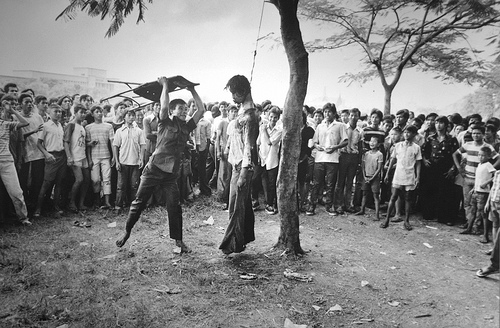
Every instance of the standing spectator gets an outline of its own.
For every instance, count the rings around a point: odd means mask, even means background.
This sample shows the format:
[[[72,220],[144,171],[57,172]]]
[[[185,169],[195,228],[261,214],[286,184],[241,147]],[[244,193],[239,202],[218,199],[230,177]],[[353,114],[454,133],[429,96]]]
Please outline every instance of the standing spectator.
[[[69,95],[65,95],[65,96],[60,97],[57,102],[58,105],[61,106],[62,110],[62,116],[61,123],[65,126],[67,122],[71,119],[74,113],[71,111],[72,101],[71,97]]]
[[[379,140],[376,136],[372,136],[369,142],[370,151],[364,153],[361,168],[363,176],[363,184],[362,188],[363,194],[362,202],[360,211],[355,214],[357,215],[361,215],[365,214],[365,208],[366,208],[368,192],[371,191],[374,197],[375,209],[375,221],[379,221],[380,199],[379,195],[380,193],[380,175],[383,165],[383,155],[378,148]]]
[[[8,94],[2,97],[1,102],[4,118],[0,118],[0,177],[13,203],[18,218],[23,225],[31,225],[31,223],[28,219],[28,214],[26,205],[24,199],[22,190],[20,186],[14,160],[9,149],[10,139],[10,134],[12,130],[16,130],[29,125],[28,121],[13,108],[13,102],[14,96]],[[6,117],[10,117],[12,115],[17,118],[17,122],[4,120]]]
[[[209,153],[209,149],[211,136],[211,125],[209,121],[203,116],[198,123],[195,132],[195,138],[196,150],[198,154],[198,159],[197,163],[198,171],[198,178],[199,184],[200,194],[207,196],[211,196],[211,190],[208,184],[207,171],[207,158]]]
[[[168,87],[168,80],[165,76],[157,80],[162,86],[162,92],[160,97],[161,107],[159,117],[157,147],[148,164],[143,171],[140,184],[135,199],[131,205],[127,220],[125,233],[116,243],[117,247],[122,247],[128,239],[133,228],[152,193],[157,185],[163,185],[168,189],[167,210],[169,223],[170,237],[176,241],[176,245],[181,248],[181,252],[190,252],[189,248],[185,245],[182,239],[182,209],[180,205],[179,190],[177,183],[181,162],[181,154],[185,149],[190,132],[194,130],[204,111],[203,103],[192,85],[188,87],[196,102],[198,110],[186,123],[187,109],[186,103],[180,99],[175,99],[169,102]],[[174,116],[169,117],[169,108]]]
[[[412,141],[417,133],[417,128],[409,124],[403,132],[404,141],[396,144],[392,153],[388,171],[389,172],[396,162],[396,167],[392,184],[392,195],[389,203],[385,221],[381,223],[380,228],[387,228],[389,224],[389,218],[398,197],[404,198],[405,202],[405,213],[404,228],[407,230],[412,230],[409,220],[411,205],[413,198],[413,194],[419,183],[420,177],[420,172],[422,156],[420,147]],[[387,184],[389,175],[384,176]]]
[[[92,187],[94,194],[94,203],[96,207],[100,207],[101,189],[104,196],[104,205],[100,208],[105,209],[110,208],[111,182],[111,168],[115,163],[110,150],[114,137],[114,131],[111,124],[102,122],[103,116],[102,106],[98,105],[93,105],[91,111],[95,121],[85,127],[86,133],[86,142],[89,161],[89,166],[91,169],[91,175]],[[101,175],[102,177],[102,189],[101,186]]]
[[[421,193],[420,198],[422,205],[423,220],[431,220],[436,217],[438,222],[450,225],[455,224],[457,214],[454,210],[454,171],[453,154],[458,148],[458,141],[447,133],[449,121],[446,116],[438,116],[435,121],[435,134],[430,135],[427,140],[422,149],[423,162],[424,166],[422,174]]]
[[[42,95],[39,95],[35,97],[35,104],[37,108],[37,113],[41,116],[45,123],[46,122],[50,119],[50,117],[48,113],[48,106],[49,106],[48,102],[47,97],[46,97]]]
[[[5,94],[14,96],[17,99],[19,91],[19,90],[18,86],[14,83],[7,83],[4,87],[3,89],[5,93]]]
[[[309,167],[312,155],[311,149],[308,144],[312,141],[315,131],[312,127],[307,124],[307,119],[308,117],[305,111],[302,112],[303,118],[301,133],[301,149],[299,157],[298,171],[297,180],[297,190],[299,209],[302,213],[306,211],[307,194],[308,196],[310,182],[312,178],[312,171]]]
[[[351,204],[353,182],[357,171],[360,167],[363,150],[363,139],[364,131],[357,126],[358,121],[360,116],[360,112],[358,108],[354,108],[348,111],[348,123],[346,124],[347,140],[347,146],[340,150],[338,180],[335,192],[337,212],[342,215],[345,211],[354,212],[352,202]]]
[[[61,205],[61,191],[62,181],[66,174],[67,160],[63,144],[64,132],[62,124],[60,122],[62,115],[62,108],[56,104],[52,104],[49,108],[50,119],[43,124],[43,128],[38,137],[38,147],[43,154],[45,159],[44,180],[38,196],[37,205],[34,216],[39,217],[41,213],[43,201],[46,194],[50,195],[55,182],[54,195],[54,207],[58,215],[62,214]]]
[[[337,180],[339,156],[339,150],[348,144],[347,135],[345,124],[333,121],[337,111],[334,105],[328,104],[324,106],[324,114],[325,118],[324,122],[318,125],[313,138],[314,148],[316,149],[313,182],[309,196],[308,203],[307,215],[314,215],[319,191],[322,185],[326,183],[326,211],[331,215],[337,215],[337,211],[335,211],[333,203],[333,193]]]
[[[113,157],[115,161],[116,168],[119,173],[118,177],[116,201],[114,210],[119,211],[124,207],[128,205],[137,193],[140,176],[140,170],[144,164],[144,159],[146,143],[143,131],[134,124],[136,114],[134,110],[128,110],[125,116],[125,124],[115,132],[113,144]]]
[[[260,131],[257,143],[259,146],[259,153],[261,164],[264,168],[262,176],[262,182],[267,190],[267,196],[265,210],[268,214],[278,214],[277,203],[277,182],[279,159],[279,155],[282,133],[282,126],[276,124],[280,117],[280,111],[278,107],[274,106],[269,110],[268,123],[260,125]]]
[[[231,121],[235,119],[238,111],[236,106],[227,107],[226,105],[221,103],[220,105],[222,116],[227,115],[227,118],[220,121],[216,133],[216,137],[215,144],[217,157],[219,161],[219,168],[217,186],[218,195],[220,199],[224,204],[223,210],[228,210],[229,206],[229,188],[231,177],[231,167],[227,159],[226,147],[228,142],[228,127]]]
[[[30,124],[20,129],[24,140],[23,147],[23,163],[19,174],[20,184],[24,194],[24,198],[28,208],[28,212],[32,213],[35,208],[40,190],[44,179],[43,175],[45,163],[43,154],[37,146],[39,133],[43,128],[44,121],[41,116],[34,112],[33,100],[31,95],[24,93],[18,98],[21,105],[21,114],[25,120]]]
[[[84,204],[84,202],[89,185],[90,177],[88,161],[86,154],[86,133],[84,128],[81,124],[85,118],[86,110],[81,104],[77,104],[74,109],[75,111],[75,115],[74,120],[67,124],[64,131],[64,147],[66,154],[68,166],[70,167],[73,173],[75,180],[72,186],[70,194],[70,202],[68,207],[71,211],[75,212],[79,210],[85,210],[89,209]],[[76,202],[78,196],[78,208]]]
[[[489,195],[484,208],[485,213],[489,213],[488,219],[492,222],[492,236],[494,240],[496,235],[496,239],[495,243],[498,243],[498,238],[500,218],[500,170],[497,170],[494,175],[492,182],[492,184]],[[498,253],[497,256],[498,259]]]

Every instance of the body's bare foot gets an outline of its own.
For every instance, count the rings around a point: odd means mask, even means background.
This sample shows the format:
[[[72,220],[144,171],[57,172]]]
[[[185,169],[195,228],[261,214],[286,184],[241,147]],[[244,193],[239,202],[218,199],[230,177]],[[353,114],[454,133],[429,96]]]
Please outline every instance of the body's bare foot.
[[[175,244],[176,244],[177,247],[180,247],[181,251],[181,253],[190,253],[193,251],[181,240],[176,240]]]
[[[130,232],[125,232],[125,233],[122,238],[116,241],[117,248],[118,247],[122,247],[126,242],[130,236]]]
[[[404,224],[404,229],[408,230],[406,231],[411,231],[413,229],[409,222],[405,221]]]

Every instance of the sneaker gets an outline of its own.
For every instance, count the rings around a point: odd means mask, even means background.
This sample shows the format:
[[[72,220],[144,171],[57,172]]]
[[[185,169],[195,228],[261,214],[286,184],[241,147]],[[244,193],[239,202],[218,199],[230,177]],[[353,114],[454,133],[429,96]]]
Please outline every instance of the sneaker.
[[[338,212],[332,207],[328,208],[327,207],[326,211],[329,215],[333,216],[337,216],[338,214]]]
[[[315,215],[315,209],[311,206],[309,206],[306,210],[306,215],[309,216]]]
[[[265,208],[266,213],[269,214],[275,214],[274,209],[271,205],[266,205]]]

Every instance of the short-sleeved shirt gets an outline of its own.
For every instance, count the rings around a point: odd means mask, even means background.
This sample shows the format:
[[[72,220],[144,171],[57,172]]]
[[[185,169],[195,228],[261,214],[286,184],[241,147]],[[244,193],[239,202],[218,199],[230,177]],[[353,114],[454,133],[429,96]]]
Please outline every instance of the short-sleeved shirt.
[[[9,147],[10,145],[10,137],[11,131],[18,129],[19,122],[7,121],[0,119],[0,162],[13,162],[14,160]]]
[[[317,126],[313,139],[314,143],[318,143],[322,148],[327,148],[338,145],[344,141],[348,138],[345,125],[346,124],[334,121],[329,124],[325,121]],[[325,151],[321,151],[317,150],[315,157],[315,162],[324,162],[339,163],[339,151],[338,149],[329,154]]]
[[[64,132],[64,142],[69,143],[71,155],[74,162],[82,161],[82,160],[86,159],[86,134],[85,130],[83,126],[75,122],[71,122],[66,125]]]
[[[348,143],[345,148],[340,149],[341,154],[342,153],[353,154],[360,154],[361,151],[362,153],[362,149],[359,149],[360,142],[363,140],[364,134],[363,129],[360,128],[356,126],[353,130],[349,123],[347,123],[346,126],[346,131],[348,138]]]
[[[493,181],[490,192],[490,201],[498,203],[500,203],[500,170],[498,170],[494,173],[493,180]]]
[[[482,147],[489,147],[492,151],[491,158],[495,160],[498,155],[494,148],[490,144],[484,143],[480,145],[476,145],[474,141],[469,141],[471,142],[466,142],[459,148],[459,152],[463,155],[465,154],[466,161],[465,170],[466,177],[471,179],[475,179],[475,174],[477,166],[480,162],[478,157],[479,151]]]
[[[139,127],[135,126],[129,127],[128,125],[124,125],[116,131],[113,142],[113,146],[119,147],[119,160],[120,164],[127,165],[140,165],[140,160],[141,144],[145,147],[146,143],[143,131]]]
[[[486,162],[484,163],[480,163],[477,168],[476,171],[476,175],[475,179],[474,190],[477,192],[487,193],[490,192],[490,185],[488,184],[485,188],[481,188],[481,185],[491,179],[496,171],[492,164],[490,162]]]
[[[386,136],[385,132],[379,128],[376,128],[372,126],[368,126],[363,129],[364,133],[363,135],[364,145],[365,150],[367,151],[370,149],[369,145],[369,141],[370,141],[372,137],[376,137],[379,141],[379,145],[383,145],[385,140]]]
[[[86,137],[86,142],[89,143],[93,141],[99,141],[96,145],[91,146],[91,150],[92,160],[97,159],[103,159],[112,158],[109,150],[108,143],[110,141],[112,142],[114,138],[114,131],[112,125],[108,123],[92,123],[86,126],[85,125]]]
[[[278,166],[279,162],[279,153],[281,142],[282,132],[282,128],[276,124],[272,129],[267,126],[267,124],[265,128],[267,131],[271,145],[264,143],[260,142],[259,152],[259,156],[261,160],[261,166],[266,166],[266,169],[269,170],[274,168]],[[260,134],[259,137],[260,140]]]
[[[198,123],[196,128],[195,131],[195,144],[199,147],[199,151],[203,151],[207,149],[208,146],[209,148],[208,140],[211,139],[211,125],[209,121],[203,117],[202,117]]]
[[[150,162],[164,172],[178,174],[180,169],[181,156],[184,151],[191,132],[196,128],[196,124],[193,119],[189,119],[186,123],[175,116],[171,118],[168,117],[158,122],[158,129],[156,150],[154,152],[151,157]]]
[[[40,132],[36,132],[24,138],[24,143],[23,147],[24,149],[23,156],[23,160],[25,163],[37,160],[44,159],[43,153],[39,150],[37,145]],[[40,125],[44,124],[43,118],[38,114],[32,113],[27,117],[22,116],[27,122],[28,120],[29,125],[21,128],[21,133],[24,134],[32,131],[37,130]]]
[[[413,142],[412,141],[409,145],[405,140],[394,145],[394,148],[391,157],[397,160],[394,176],[392,183],[396,185],[405,186],[412,186],[416,185],[416,173],[415,166],[418,160],[422,160],[421,149],[418,145]]]
[[[422,148],[423,156],[431,162],[431,168],[435,168],[439,172],[443,173],[448,170],[454,165],[453,158],[453,153],[460,147],[456,138],[447,134],[441,142],[435,134],[429,136],[426,142]]]
[[[64,133],[63,126],[59,122],[55,123],[52,119],[43,124],[43,128],[39,136],[39,140],[43,140],[46,150],[49,152],[57,152],[64,151],[63,138],[64,140]]]
[[[152,140],[147,138],[148,134],[152,134],[157,133],[158,129],[158,116],[154,114],[152,115],[148,115],[144,117],[143,122],[144,131],[146,139],[146,151],[151,154],[153,153],[156,148],[156,140]]]
[[[378,150],[374,153],[371,151],[366,152],[363,156],[364,156],[364,168],[366,177],[370,177],[374,176],[374,175],[377,170],[378,163],[382,163],[379,165],[382,165],[383,161],[383,153]]]

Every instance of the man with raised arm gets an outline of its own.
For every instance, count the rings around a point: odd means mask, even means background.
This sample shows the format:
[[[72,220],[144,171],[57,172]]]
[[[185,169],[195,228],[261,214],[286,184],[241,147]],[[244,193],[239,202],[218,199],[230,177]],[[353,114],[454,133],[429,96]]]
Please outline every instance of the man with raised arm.
[[[181,154],[186,146],[189,136],[204,113],[204,104],[192,85],[187,87],[194,99],[198,109],[188,121],[186,121],[188,109],[186,102],[180,98],[169,101],[168,78],[160,77],[158,81],[162,86],[162,92],[160,98],[161,108],[159,114],[157,140],[157,146],[142,174],[140,184],[135,198],[130,207],[124,235],[116,243],[117,247],[122,247],[130,236],[131,231],[140,216],[156,186],[161,185],[165,187],[167,194],[167,206],[170,236],[183,253],[191,252],[182,240],[182,209],[180,205],[179,189],[177,183],[180,167]],[[172,117],[168,116],[171,111]]]

